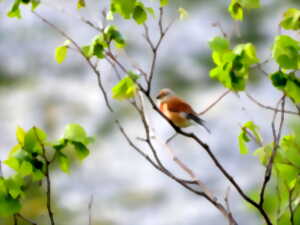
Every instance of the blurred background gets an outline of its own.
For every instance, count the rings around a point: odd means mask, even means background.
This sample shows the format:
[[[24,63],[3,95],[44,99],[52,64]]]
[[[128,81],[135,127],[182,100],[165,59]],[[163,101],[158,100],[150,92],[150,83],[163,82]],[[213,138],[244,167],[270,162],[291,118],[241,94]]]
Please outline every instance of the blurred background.
[[[96,78],[84,60],[75,51],[69,51],[67,59],[60,65],[54,61],[54,48],[64,43],[64,38],[33,15],[27,7],[22,7],[23,20],[6,18],[6,13],[13,2],[8,0],[0,3],[0,128],[0,160],[4,160],[11,147],[15,145],[15,130],[18,125],[28,130],[34,125],[45,129],[53,140],[62,136],[64,127],[69,123],[79,123],[97,140],[91,147],[91,154],[84,162],[74,162],[70,175],[54,169],[51,175],[53,188],[54,212],[59,225],[77,225],[88,224],[88,203],[93,195],[93,225],[189,225],[204,224],[208,225],[227,224],[223,217],[213,206],[203,199],[185,190],[175,182],[156,170],[131,148],[114,125],[114,118],[107,110],[97,84]],[[284,11],[290,7],[300,7],[299,0],[263,0],[261,8],[246,13],[245,20],[241,23],[233,22],[227,10],[230,1],[174,0],[165,12],[166,24],[177,16],[177,7],[184,7],[189,13],[189,17],[183,21],[177,21],[167,35],[161,46],[154,81],[153,94],[165,87],[171,88],[184,98],[189,100],[199,112],[203,110],[226,90],[218,82],[209,78],[209,71],[213,66],[208,45],[208,41],[222,32],[211,24],[218,22],[222,24],[224,31],[232,36],[232,46],[238,43],[251,42],[256,45],[259,58],[263,61],[270,58],[270,50],[274,38],[278,33],[278,24]],[[203,116],[212,131],[210,136],[200,127],[187,128],[196,133],[211,146],[214,153],[242,187],[249,191],[261,184],[264,169],[250,151],[249,155],[239,155],[237,138],[241,124],[251,120],[260,126],[265,143],[271,142],[271,119],[272,113],[260,108],[247,99],[244,95],[229,94],[216,106]],[[108,7],[108,1],[86,0],[87,8],[76,11],[76,1],[60,0],[47,0],[36,10],[66,32],[81,45],[87,45],[97,33],[77,18],[82,16],[96,23],[101,20],[101,10]],[[218,197],[222,202],[229,184],[206,154],[194,143],[178,136],[171,144],[177,156],[192,168],[196,174]],[[127,65],[137,64],[148,72],[150,66],[151,52],[142,36],[143,27],[116,17],[115,21],[128,42],[126,52],[129,57],[124,57],[124,52],[118,53]],[[267,78],[258,70],[252,69],[248,91],[260,101],[274,106],[281,93],[273,88]],[[39,192],[30,193],[21,212],[41,224],[46,224],[48,220],[42,188]],[[141,135],[142,127],[135,111],[124,102],[111,101],[132,139]],[[237,220],[242,221],[244,225],[260,224],[258,218],[246,206],[235,190],[231,188],[229,198],[232,210]],[[173,129],[148,106],[147,113],[156,132],[163,140],[173,135]],[[105,86],[111,97],[110,90],[117,82],[113,69],[104,61],[100,65]],[[163,147],[157,145],[158,153],[167,167],[178,176],[188,178],[172,160]],[[158,28],[152,18],[149,24],[151,38],[157,38]],[[271,62],[263,66],[268,73],[276,70],[275,64]],[[0,219],[0,224],[11,225],[10,219]],[[293,122],[293,117],[289,115],[286,125]],[[4,175],[12,172],[4,165]],[[158,6],[154,0],[145,4]],[[253,144],[249,147],[254,150],[258,147]],[[288,126],[285,126],[284,133],[288,132]],[[146,147],[145,152],[150,153]]]

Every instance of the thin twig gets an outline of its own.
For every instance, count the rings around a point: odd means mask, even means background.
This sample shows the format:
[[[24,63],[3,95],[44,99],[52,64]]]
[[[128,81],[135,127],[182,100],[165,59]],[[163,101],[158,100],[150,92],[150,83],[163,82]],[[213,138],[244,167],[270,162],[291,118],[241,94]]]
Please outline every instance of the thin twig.
[[[213,27],[217,27],[219,29],[223,36],[225,38],[229,37],[224,30],[220,22],[216,22],[212,24]]]
[[[281,111],[279,110],[281,109],[277,109],[273,107],[265,105],[256,100],[256,99],[247,92],[246,93],[247,97],[253,102],[257,105],[263,108],[277,112]],[[298,115],[299,117],[300,113],[288,110],[284,110],[284,113],[288,114],[297,115]]]
[[[288,191],[288,198],[289,202],[288,204],[290,215],[290,219],[291,225],[295,225],[295,218],[294,211],[292,203],[292,196],[295,189],[295,187],[292,188],[292,189]]]
[[[101,80],[101,75],[99,71],[93,64],[90,59],[86,56],[80,46],[72,38],[59,28],[57,26],[50,22],[35,11],[33,11],[31,12],[35,15],[45,23],[51,27],[60,34],[71,42],[82,56],[83,56],[85,60],[94,72],[97,77],[99,86],[103,96],[108,109],[112,112],[113,110],[109,102],[108,97]]]
[[[14,225],[18,225],[18,222],[16,214],[14,214],[13,217],[13,223]]]
[[[226,90],[224,93],[213,102],[204,110],[198,113],[198,115],[202,115],[206,113],[211,109],[219,102],[228,94],[232,91],[230,90]]]
[[[36,127],[34,127],[33,129],[37,140],[40,145],[42,149],[42,156],[45,162],[45,167],[46,185],[46,190],[47,200],[46,198],[47,209],[51,225],[55,225],[54,216],[51,205],[51,181],[50,177],[49,168],[50,163],[47,157],[46,153],[46,149],[44,144],[40,138],[37,131]]]

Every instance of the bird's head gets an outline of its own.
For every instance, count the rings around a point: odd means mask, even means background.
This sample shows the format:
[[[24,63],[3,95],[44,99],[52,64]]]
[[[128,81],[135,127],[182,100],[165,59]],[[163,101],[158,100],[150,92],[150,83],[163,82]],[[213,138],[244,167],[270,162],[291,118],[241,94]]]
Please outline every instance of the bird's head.
[[[161,101],[165,101],[169,99],[169,98],[174,96],[176,94],[173,91],[167,88],[165,88],[161,90],[160,91],[156,97],[157,100]]]

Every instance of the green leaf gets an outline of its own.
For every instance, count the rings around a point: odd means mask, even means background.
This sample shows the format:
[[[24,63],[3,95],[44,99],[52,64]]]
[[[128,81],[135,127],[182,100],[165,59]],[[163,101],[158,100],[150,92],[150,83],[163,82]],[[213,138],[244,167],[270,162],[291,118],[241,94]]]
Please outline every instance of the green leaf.
[[[116,12],[119,13],[122,17],[126,19],[130,19],[132,15],[136,4],[136,0],[111,0],[111,5],[110,9],[112,12]]]
[[[32,0],[30,1],[32,6],[31,7],[32,12],[33,11],[39,6],[40,2],[40,0]]]
[[[24,129],[18,126],[16,131],[16,135],[18,143],[22,146],[24,145],[24,138],[26,133]]]
[[[216,37],[209,41],[209,47],[210,47],[212,51],[221,52],[229,50],[230,46],[229,40],[223,37],[219,36]]]
[[[89,144],[89,141],[86,133],[84,129],[78,124],[68,124],[65,129],[64,136],[65,139],[69,141],[82,143],[82,144],[86,145]]]
[[[42,152],[42,148],[41,143],[42,145],[47,138],[47,137],[46,133],[42,130],[38,128],[34,127],[33,126],[26,134],[24,140],[24,150],[26,150],[28,152],[35,152],[39,154],[43,153]]]
[[[15,0],[15,1],[12,6],[8,13],[7,14],[8,17],[12,18],[16,18],[20,19],[21,17],[21,12],[19,8],[21,1],[22,0]]]
[[[251,9],[254,8],[259,8],[260,6],[260,0],[239,0],[239,1],[241,4],[243,8]]]
[[[12,198],[12,196],[10,195],[1,195],[0,193],[0,216],[11,216],[17,213],[21,210],[21,205],[19,201],[19,200]]]
[[[282,71],[278,71],[270,75],[270,79],[271,79],[273,85],[278,88],[283,90],[284,89],[286,85],[288,80],[288,76],[284,73]]]
[[[32,164],[31,163],[27,161],[23,161],[18,171],[20,175],[25,176],[27,176],[31,174],[33,170]]]
[[[160,7],[163,7],[169,4],[169,0],[160,0]]]
[[[281,71],[278,71],[270,75],[270,79],[271,79],[273,85],[282,91],[289,97],[291,98],[294,103],[300,103],[300,79],[297,77],[296,77],[295,73],[291,73],[287,74]]]
[[[55,49],[55,59],[57,62],[57,63],[61,64],[65,59],[67,55],[68,46],[62,45],[64,46],[60,46]]]
[[[300,42],[286,35],[280,35],[275,38],[275,43],[274,41],[272,52],[272,56],[282,69],[300,69]]]
[[[188,17],[188,13],[185,9],[180,7],[178,10],[179,15],[179,19],[182,20],[186,19]]]
[[[15,199],[23,193],[22,189],[21,188],[23,184],[23,179],[18,176],[13,176],[15,177],[11,177],[5,180],[5,184],[7,188],[10,195]]]
[[[77,3],[77,9],[80,9],[85,7],[86,5],[85,0],[78,0]]]
[[[257,149],[253,154],[253,155],[258,157],[262,165],[266,166],[268,163],[269,161],[269,157],[270,159],[273,148],[273,144],[270,144],[266,145],[262,147]]]
[[[146,10],[143,4],[137,4],[134,9],[133,13],[133,17],[134,19],[137,23],[138,24],[143,24],[147,19],[147,15]]]
[[[98,35],[94,37],[90,46],[88,55],[91,56],[95,56],[100,59],[103,59],[105,56],[104,49],[106,46],[107,45],[104,39],[103,35]]]
[[[45,177],[44,173],[40,170],[34,170],[32,174],[32,180],[35,182],[40,181]]]
[[[242,57],[242,61],[241,63],[245,65],[250,66],[251,65],[259,62],[259,60],[256,56],[256,50],[253,44],[249,43],[245,43],[247,44],[240,44],[235,47],[233,51],[237,54],[241,56]]]
[[[135,82],[139,77],[139,76],[133,73],[130,73],[129,75],[125,77],[116,85],[112,88],[113,98],[118,100],[122,100],[129,99],[135,96],[135,95],[137,91],[137,86]]]
[[[4,161],[5,164],[16,171],[18,171],[20,166],[19,161],[17,158],[13,157],[9,157],[8,159]]]
[[[280,23],[280,26],[287,30],[299,30],[300,28],[300,10],[299,10],[295,8],[291,8],[284,12],[283,17],[283,18]]]
[[[88,58],[92,57],[93,56],[89,53],[91,53],[90,48],[90,46],[88,45],[84,46],[82,46],[81,49],[85,57],[86,56]]]
[[[60,169],[64,172],[67,173],[69,173],[70,161],[66,155],[61,152],[58,152],[57,154],[59,162]]]
[[[89,150],[85,145],[80,142],[73,141],[72,143],[75,149],[76,154],[80,160],[82,160],[86,158],[89,154]]]
[[[114,41],[117,48],[123,48],[125,45],[125,41],[122,35],[119,31],[117,27],[112,25],[106,27],[104,31],[105,37],[108,42],[112,41],[112,40]]]
[[[240,4],[238,0],[232,0],[228,8],[228,10],[231,16],[234,20],[241,20],[239,21],[243,20],[243,8],[241,4]]]
[[[246,142],[250,141],[249,140],[249,138],[247,136],[246,132],[242,131],[244,132],[241,132],[238,138],[239,147],[241,155],[242,154],[247,154],[249,151],[248,146],[247,148]]]
[[[262,137],[259,132],[259,127],[252,122],[254,121],[250,121],[246,122],[243,126],[243,128],[248,129],[251,131],[256,139],[257,142],[262,143],[263,139],[262,141]]]

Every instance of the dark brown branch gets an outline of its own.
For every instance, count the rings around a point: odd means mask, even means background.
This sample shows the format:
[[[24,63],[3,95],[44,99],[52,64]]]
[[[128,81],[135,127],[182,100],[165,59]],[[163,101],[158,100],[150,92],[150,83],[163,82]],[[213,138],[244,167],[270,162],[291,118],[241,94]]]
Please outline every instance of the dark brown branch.
[[[262,208],[263,207],[264,201],[264,196],[267,185],[270,180],[272,173],[273,163],[276,156],[277,151],[281,134],[284,118],[285,97],[285,96],[284,96],[280,98],[276,105],[272,121],[271,128],[272,126],[273,142],[273,148],[272,153],[267,165],[265,172],[265,174],[262,186],[260,193],[260,199],[259,204]],[[277,134],[276,132],[275,124],[276,120],[276,117],[279,110],[279,106],[281,102],[281,115],[280,126],[278,132]]]
[[[14,214],[13,217],[13,223],[14,225],[18,225],[18,222],[16,214]]]
[[[248,93],[246,92],[247,97],[253,102],[257,105],[263,108],[277,112],[281,111],[279,110],[281,109],[277,109],[273,107],[269,106],[263,104],[258,101]],[[300,113],[288,110],[284,110],[284,113],[288,114],[297,115],[298,115],[299,117]]]
[[[38,225],[38,224],[26,218],[22,215],[19,213],[17,213],[16,216],[20,218],[24,221],[32,225]]]
[[[36,127],[33,128],[33,129],[38,142],[40,145],[42,149],[42,156],[45,162],[45,167],[46,185],[46,199],[47,209],[51,225],[55,225],[54,216],[51,205],[51,183],[49,169],[50,162],[47,157],[46,153],[46,149],[44,144],[41,140],[38,134]]]
[[[293,198],[292,200],[293,193],[295,189],[295,187],[293,188],[290,190],[289,189],[288,196],[288,202],[289,200],[288,204],[290,215],[290,219],[291,225],[295,225],[295,218],[294,211],[292,203],[293,203]]]
[[[219,98],[218,98],[212,103],[204,110],[198,113],[198,115],[202,115],[206,113],[211,109],[218,103],[228,94],[232,91],[230,90],[225,91]]]
[[[176,132],[184,136],[192,139],[193,140],[203,148],[212,160],[216,166],[227,179],[235,188],[238,192],[243,198],[245,200],[253,206],[261,213],[265,220],[267,224],[268,225],[272,225],[272,223],[269,217],[264,209],[256,202],[247,196],[241,188],[234,179],[225,169],[212,152],[209,146],[201,140],[193,133],[189,133],[185,132],[181,129],[172,123],[157,107],[155,103],[147,91],[140,86],[139,87],[140,89],[145,95],[155,111],[159,113],[162,117],[166,119]]]

